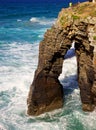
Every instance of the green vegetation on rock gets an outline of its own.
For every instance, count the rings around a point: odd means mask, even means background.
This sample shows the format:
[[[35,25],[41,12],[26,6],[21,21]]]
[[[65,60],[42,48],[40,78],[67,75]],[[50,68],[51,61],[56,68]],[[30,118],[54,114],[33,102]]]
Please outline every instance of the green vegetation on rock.
[[[95,37],[94,35],[93,40],[96,40],[96,36]]]
[[[82,3],[81,3],[74,5],[71,7],[62,9],[62,10],[59,14],[57,22],[58,25],[62,27],[67,27],[65,26],[71,25],[69,24],[77,20],[84,21],[88,18],[91,17],[91,18],[95,17],[96,19],[96,3],[90,2],[84,2]]]
[[[76,15],[72,15],[73,20],[80,19],[80,17]]]

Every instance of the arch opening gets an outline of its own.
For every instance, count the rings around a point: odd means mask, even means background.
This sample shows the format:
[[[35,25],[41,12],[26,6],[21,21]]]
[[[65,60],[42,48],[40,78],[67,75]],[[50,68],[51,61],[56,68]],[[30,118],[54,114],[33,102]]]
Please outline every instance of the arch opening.
[[[65,56],[64,57],[62,68],[62,72],[59,76],[58,78],[63,87],[64,95],[65,96],[72,93],[74,90],[79,88],[78,85],[77,76],[78,78],[77,69],[77,61],[75,49],[75,40],[74,42],[73,40],[72,45],[68,51],[67,52]]]

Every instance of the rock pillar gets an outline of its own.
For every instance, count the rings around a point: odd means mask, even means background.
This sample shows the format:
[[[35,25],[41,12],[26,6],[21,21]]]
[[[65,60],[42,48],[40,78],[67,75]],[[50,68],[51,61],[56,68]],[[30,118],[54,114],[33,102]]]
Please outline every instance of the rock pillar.
[[[28,104],[28,112],[26,112],[30,115],[38,115],[44,112],[50,111],[55,109],[60,108],[63,106],[63,88],[58,79],[58,77],[62,71],[62,67],[64,56],[71,45],[71,41],[70,40],[67,36],[68,36],[68,31],[66,30],[58,29],[54,27],[53,27],[45,33],[44,40],[40,43],[39,54],[39,61],[37,71],[36,69],[34,80],[30,88],[30,90],[27,102]]]

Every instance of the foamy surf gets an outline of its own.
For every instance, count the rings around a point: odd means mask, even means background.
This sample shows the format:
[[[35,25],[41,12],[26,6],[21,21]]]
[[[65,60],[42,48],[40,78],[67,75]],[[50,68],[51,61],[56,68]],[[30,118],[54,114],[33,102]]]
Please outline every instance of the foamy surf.
[[[42,17],[43,18],[32,17],[30,20],[30,22],[35,23],[37,23],[41,25],[51,25],[55,23],[56,19],[49,19]]]
[[[39,22],[39,19],[35,17],[33,17],[29,20],[34,23],[35,22]]]
[[[17,19],[17,22],[21,22],[22,20],[21,19]]]
[[[0,130],[6,130],[1,124],[0,126]]]

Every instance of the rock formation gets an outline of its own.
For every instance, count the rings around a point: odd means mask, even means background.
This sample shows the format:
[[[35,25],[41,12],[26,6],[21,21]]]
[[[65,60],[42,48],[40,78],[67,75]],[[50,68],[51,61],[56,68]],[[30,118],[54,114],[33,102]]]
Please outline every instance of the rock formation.
[[[96,57],[96,8],[96,4],[86,2],[77,5],[73,7],[64,9],[60,12],[57,20],[55,24],[45,33],[44,38],[41,42],[39,48],[39,58],[37,70],[36,69],[35,74],[33,82],[30,88],[29,94],[27,99],[28,109],[27,113],[30,115],[36,115],[59,108],[63,106],[63,88],[58,79],[59,76],[62,70],[62,68],[64,57],[66,53],[70,48],[73,41],[75,41],[75,49],[77,58],[78,68],[78,83],[79,85],[82,104],[82,109],[86,111],[93,111],[95,106],[96,106]],[[91,9],[94,8],[94,10]]]

